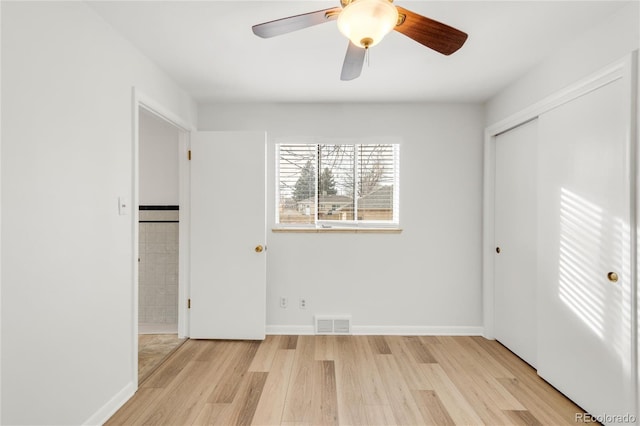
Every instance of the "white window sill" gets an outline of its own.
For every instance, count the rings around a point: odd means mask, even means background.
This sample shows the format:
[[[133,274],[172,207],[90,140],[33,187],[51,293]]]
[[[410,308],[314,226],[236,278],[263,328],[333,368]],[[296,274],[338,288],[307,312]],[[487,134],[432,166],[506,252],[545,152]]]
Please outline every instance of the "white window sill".
[[[398,234],[402,232],[402,228],[395,228],[391,227],[387,228],[355,228],[343,227],[327,228],[305,227],[279,227],[277,228],[272,228],[272,233],[369,233],[394,234]]]

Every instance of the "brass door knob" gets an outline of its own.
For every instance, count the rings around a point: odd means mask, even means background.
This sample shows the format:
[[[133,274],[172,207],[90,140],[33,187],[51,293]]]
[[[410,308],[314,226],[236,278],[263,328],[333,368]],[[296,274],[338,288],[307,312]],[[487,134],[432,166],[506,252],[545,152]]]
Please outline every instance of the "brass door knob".
[[[255,247],[255,252],[257,253],[261,253],[264,249],[262,245],[259,245]]]
[[[607,275],[608,280],[614,283],[618,281],[619,278],[617,273],[615,272],[609,272]]]

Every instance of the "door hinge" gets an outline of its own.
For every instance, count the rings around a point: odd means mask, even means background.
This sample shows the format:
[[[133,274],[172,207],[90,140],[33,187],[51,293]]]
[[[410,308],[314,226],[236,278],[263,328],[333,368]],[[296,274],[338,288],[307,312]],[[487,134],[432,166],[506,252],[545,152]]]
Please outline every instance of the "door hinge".
[[[191,307],[191,300],[190,298],[188,299],[187,308],[190,309]]]
[[[192,155],[191,150],[188,150],[188,160],[191,160]]]

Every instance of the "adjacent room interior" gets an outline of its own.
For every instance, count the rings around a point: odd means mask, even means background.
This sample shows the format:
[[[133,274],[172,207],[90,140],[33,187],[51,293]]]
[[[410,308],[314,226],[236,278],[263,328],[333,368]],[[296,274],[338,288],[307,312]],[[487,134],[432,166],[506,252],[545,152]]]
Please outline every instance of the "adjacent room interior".
[[[640,407],[637,321],[638,132],[640,5],[638,1],[284,1],[85,1],[1,2],[1,187],[0,424],[578,424],[637,424]],[[347,13],[369,3],[384,12],[388,35],[348,35]]]
[[[138,332],[139,336],[138,357],[138,376],[141,384],[158,365],[184,342],[184,338],[178,336],[178,296],[179,226],[178,163],[180,130],[171,123],[141,107],[139,111],[139,190],[138,239],[139,243],[138,258]]]

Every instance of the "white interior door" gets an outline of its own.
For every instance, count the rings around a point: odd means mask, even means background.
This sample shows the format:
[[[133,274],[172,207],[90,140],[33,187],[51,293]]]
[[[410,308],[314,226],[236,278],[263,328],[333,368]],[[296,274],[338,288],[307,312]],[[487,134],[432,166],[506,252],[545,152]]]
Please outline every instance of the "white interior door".
[[[633,377],[631,340],[632,326],[631,308],[630,159],[627,125],[629,119],[628,82],[621,78],[539,116],[539,149],[539,270],[540,276],[538,373],[592,415],[623,415],[633,412]],[[610,273],[615,273],[618,278],[616,282]]]
[[[191,235],[190,338],[228,339],[264,339],[266,318],[266,222],[265,197],[266,167],[265,156],[266,138],[263,132],[197,132],[192,135],[191,148]]]
[[[537,119],[497,136],[495,140],[496,171],[495,176],[495,241],[496,245],[495,260],[494,298],[495,334],[496,339],[533,366],[536,367],[537,337],[536,288],[537,280]]]

